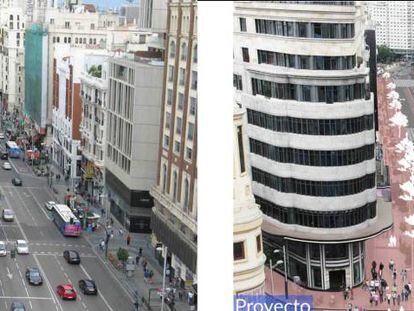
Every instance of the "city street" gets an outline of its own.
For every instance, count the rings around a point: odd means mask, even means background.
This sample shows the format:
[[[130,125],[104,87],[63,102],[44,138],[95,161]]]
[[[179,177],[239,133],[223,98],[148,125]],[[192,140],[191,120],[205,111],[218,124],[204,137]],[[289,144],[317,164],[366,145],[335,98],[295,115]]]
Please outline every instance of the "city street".
[[[133,298],[124,289],[84,237],[74,238],[64,237],[51,220],[50,216],[43,203],[54,199],[44,177],[36,177],[25,163],[19,159],[11,159],[12,171],[0,170],[0,188],[2,195],[0,202],[2,209],[11,208],[16,214],[14,222],[6,222],[0,221],[0,240],[6,241],[8,253],[6,257],[0,257],[0,310],[9,310],[12,302],[17,301],[23,302],[28,310],[132,310]],[[56,286],[66,283],[73,284],[79,298],[75,301],[63,301],[56,293]],[[85,278],[95,280],[98,290],[98,296],[86,296],[79,292],[78,281]],[[30,286],[24,276],[27,267],[37,267],[41,272],[44,281],[42,286]],[[24,239],[29,242],[30,255],[16,255],[15,259],[11,258],[10,251],[17,239]],[[81,265],[70,265],[63,259],[63,251],[69,249],[77,250],[81,258]],[[20,176],[23,182],[23,187],[12,186],[11,179],[15,176]]]

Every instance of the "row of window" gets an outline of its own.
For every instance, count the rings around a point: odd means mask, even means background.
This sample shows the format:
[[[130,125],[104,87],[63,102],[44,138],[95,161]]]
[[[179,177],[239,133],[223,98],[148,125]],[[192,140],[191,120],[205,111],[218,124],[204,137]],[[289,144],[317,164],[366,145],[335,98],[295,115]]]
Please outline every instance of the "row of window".
[[[344,56],[320,56],[298,55],[275,52],[271,51],[261,50],[257,50],[259,64],[263,63],[277,66],[297,68],[298,69],[323,70],[344,70],[353,69],[356,65],[356,55]]]
[[[247,256],[246,257],[245,245],[245,241],[239,241],[241,242],[237,242],[233,243],[233,255],[234,261],[241,260],[245,259]],[[257,254],[260,254],[262,251],[262,238],[260,234],[256,236],[256,248]]]
[[[309,150],[280,147],[275,146],[250,138],[250,152],[259,155],[277,162],[285,163],[289,163],[301,165],[330,167],[331,166],[345,166],[360,163],[366,160],[374,159],[374,144],[364,146],[356,149],[342,150],[329,151]]]
[[[321,228],[338,228],[352,226],[359,224],[375,217],[376,215],[376,202],[371,202],[357,208],[349,210],[333,211],[313,211],[290,207],[281,206],[273,203],[258,196],[255,195],[256,203],[259,204],[263,213],[283,223],[290,224],[294,224],[308,227]]]
[[[87,38],[80,38],[76,37],[75,40],[75,44],[86,44],[88,43]],[[69,43],[69,45],[72,41],[72,38],[70,37],[63,37],[63,43]],[[89,38],[89,44],[92,45],[92,44],[95,45],[97,44],[97,39],[95,38]],[[58,35],[57,37],[53,36],[52,41],[54,43],[60,43],[60,38]]]
[[[255,167],[252,167],[252,180],[276,190],[285,193],[296,193],[294,194],[322,197],[331,197],[351,195],[356,194],[375,187],[375,173],[367,174],[362,177],[354,179],[338,181],[315,181],[303,180],[292,178],[288,178],[276,176],[261,170]]]
[[[300,22],[282,21],[259,19],[255,19],[256,33],[268,34],[281,36],[311,38],[334,39],[344,39],[353,38],[355,35],[355,28],[353,23],[340,23],[336,24],[330,23],[318,23]]]
[[[269,98],[303,101],[308,102],[324,102],[328,103],[352,101],[358,99],[369,99],[369,86],[364,83],[359,83],[344,85],[322,86],[302,85],[287,83],[281,83],[253,78],[252,79],[252,91],[253,95],[262,95]]]
[[[285,116],[276,116],[249,109],[247,109],[247,115],[248,123],[254,125],[264,128],[279,132],[283,132],[308,135],[345,135],[357,133],[367,130],[373,130],[373,115],[366,115],[359,117],[344,119],[310,119],[296,118]]]

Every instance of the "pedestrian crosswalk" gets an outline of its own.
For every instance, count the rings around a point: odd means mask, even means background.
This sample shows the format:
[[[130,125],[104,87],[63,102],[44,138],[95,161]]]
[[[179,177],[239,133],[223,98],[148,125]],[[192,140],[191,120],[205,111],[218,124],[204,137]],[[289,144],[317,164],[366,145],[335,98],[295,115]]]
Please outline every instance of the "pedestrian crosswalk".
[[[35,251],[30,253],[33,255],[39,255],[58,256],[62,257],[62,252],[53,252],[39,251]],[[79,253],[79,256],[82,258],[96,258],[97,256],[91,253]]]

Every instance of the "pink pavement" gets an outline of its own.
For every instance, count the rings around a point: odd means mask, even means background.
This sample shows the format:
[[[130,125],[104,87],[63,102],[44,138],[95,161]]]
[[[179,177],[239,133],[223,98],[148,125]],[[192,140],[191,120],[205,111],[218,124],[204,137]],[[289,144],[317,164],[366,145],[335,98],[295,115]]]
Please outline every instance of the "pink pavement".
[[[375,260],[378,266],[381,261],[385,266],[383,276],[388,283],[392,284],[392,276],[388,266],[389,261],[393,258],[398,272],[397,281],[397,293],[401,293],[403,286],[400,274],[402,268],[406,268],[408,273],[408,281],[414,284],[413,249],[413,239],[403,233],[412,229],[403,219],[414,213],[413,202],[408,203],[399,198],[403,193],[399,185],[409,180],[409,173],[398,171],[398,162],[403,156],[396,151],[395,145],[406,135],[407,130],[403,128],[399,129],[390,125],[389,119],[394,115],[395,110],[388,107],[390,101],[387,97],[388,92],[387,85],[392,80],[378,77],[378,112],[380,139],[382,145],[385,162],[389,167],[394,225],[390,230],[366,242],[365,274],[366,278],[370,278],[371,263]],[[399,310],[401,306],[391,304],[390,306],[385,302],[370,306],[369,297],[369,292],[359,287],[353,289],[353,300],[344,300],[342,292],[332,292],[309,290],[289,281],[289,294],[306,295],[313,295],[314,307],[320,310],[347,310],[349,302],[354,306],[358,306],[361,311],[365,308],[367,310]],[[284,295],[284,276],[273,271],[274,294]],[[408,105],[414,112],[414,97],[409,88],[405,88],[403,92],[408,101],[401,103]],[[271,270],[266,268],[266,274],[265,289],[266,293],[272,294]],[[414,310],[414,299],[412,293],[407,300],[401,303],[405,310]],[[395,247],[388,247],[389,239],[392,235],[398,239]]]

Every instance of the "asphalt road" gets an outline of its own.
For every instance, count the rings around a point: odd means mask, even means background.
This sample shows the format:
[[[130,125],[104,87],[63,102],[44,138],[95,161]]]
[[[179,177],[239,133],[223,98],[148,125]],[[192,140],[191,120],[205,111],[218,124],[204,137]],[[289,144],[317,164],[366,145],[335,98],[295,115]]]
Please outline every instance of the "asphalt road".
[[[3,195],[0,201],[0,209],[9,208],[13,209],[16,215],[14,222],[4,222],[0,219],[0,240],[7,242],[8,255],[0,258],[0,310],[10,310],[12,301],[19,301],[24,303],[27,310],[37,310],[41,311],[56,310],[69,310],[78,311],[82,310],[99,311],[105,311],[132,310],[132,297],[125,291],[95,252],[91,245],[84,237],[72,238],[63,236],[52,221],[43,205],[45,201],[53,200],[52,193],[47,185],[45,177],[36,177],[25,163],[18,159],[10,159],[12,170],[7,171],[0,168],[0,189]],[[75,301],[64,301],[56,295],[56,286],[65,283],[73,283],[79,298]],[[98,288],[99,296],[86,296],[79,292],[78,281],[83,278],[92,278],[96,283]],[[30,286],[24,276],[27,267],[39,267],[44,280],[43,286]],[[24,239],[29,242],[30,255],[16,255],[15,259],[11,258],[10,251],[16,239]],[[79,251],[81,258],[81,263],[78,267],[67,264],[62,255],[65,249],[73,249]],[[23,182],[23,187],[16,187],[11,184],[11,179],[18,174]],[[5,161],[0,161],[1,165]]]

